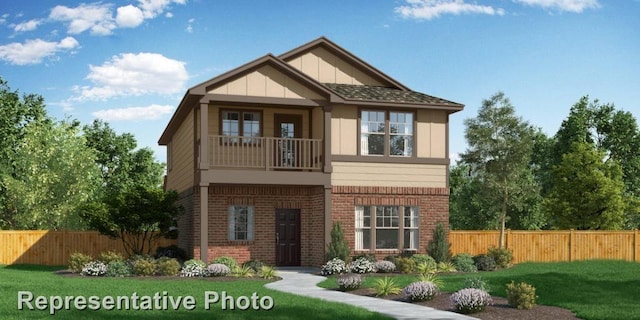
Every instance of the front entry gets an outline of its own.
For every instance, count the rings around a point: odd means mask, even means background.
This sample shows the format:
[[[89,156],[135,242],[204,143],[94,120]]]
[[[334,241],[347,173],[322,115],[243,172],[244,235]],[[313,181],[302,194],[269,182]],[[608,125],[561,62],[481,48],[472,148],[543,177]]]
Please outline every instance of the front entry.
[[[300,266],[300,209],[276,209],[276,266]]]

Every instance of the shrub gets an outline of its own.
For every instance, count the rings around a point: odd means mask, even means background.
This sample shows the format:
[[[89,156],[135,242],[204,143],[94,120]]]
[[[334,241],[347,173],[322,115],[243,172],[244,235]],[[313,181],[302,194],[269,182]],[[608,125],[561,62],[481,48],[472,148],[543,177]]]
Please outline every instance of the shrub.
[[[256,272],[259,272],[261,269],[265,264],[262,262],[256,259],[252,259],[242,264],[242,266],[247,266],[251,268]]]
[[[364,259],[373,263],[375,263],[377,260],[375,255],[370,253],[361,253],[352,257],[352,261],[355,261],[360,259]]]
[[[481,254],[474,257],[473,256],[474,263],[478,271],[492,271],[496,269],[496,263],[493,257],[485,254]]]
[[[209,263],[212,264],[218,263],[226,265],[232,272],[237,268],[239,267],[239,265],[235,259],[229,256],[221,256],[214,259]]]
[[[537,297],[535,291],[537,290],[532,285],[522,282],[515,284],[512,280],[512,282],[506,285],[506,292],[509,305],[510,305],[519,309],[530,309],[534,307]]]
[[[340,274],[336,280],[340,290],[347,291],[357,289],[360,287],[363,281],[363,277],[361,274],[348,273],[344,274]]]
[[[490,247],[488,250],[488,255],[494,258],[497,266],[501,268],[507,268],[512,265],[513,257],[512,251],[510,249],[504,248]]]
[[[395,264],[393,265],[398,265],[396,264],[397,260],[401,257],[398,255],[388,255],[390,256],[386,256],[383,260],[385,261],[389,261],[393,263]]]
[[[145,276],[150,276],[154,275],[156,270],[156,266],[155,259],[138,259],[133,262],[132,268],[132,272],[136,275]]]
[[[340,274],[345,272],[346,270],[346,265],[344,261],[338,258],[334,258],[330,260],[327,263],[321,267],[321,271],[322,275],[327,275]]]
[[[106,274],[107,270],[107,265],[100,261],[94,260],[96,261],[91,261],[84,266],[81,271],[81,274],[85,276],[102,276]]]
[[[452,262],[454,263],[456,269],[461,272],[477,272],[477,269],[474,262],[472,255],[468,253],[461,253],[456,255],[452,258]]]
[[[207,275],[206,265],[203,261],[196,259],[186,260],[181,270],[179,275],[183,277],[202,277]]]
[[[418,264],[416,267],[417,270],[419,275],[425,275],[434,273],[437,271],[437,267],[435,263],[434,264],[428,263],[423,262],[423,263]]]
[[[94,259],[90,256],[79,252],[74,252],[74,253],[70,255],[69,262],[69,268],[72,272],[77,273],[81,272],[85,265],[93,260]]]
[[[271,266],[264,265],[260,268],[259,272],[259,276],[263,278],[264,279],[272,279],[277,276],[277,273],[275,267]]]
[[[350,254],[350,249],[347,243],[344,238],[344,233],[341,226],[340,222],[334,222],[332,226],[331,235],[331,242],[328,244],[326,260],[329,261],[337,258],[343,261],[346,261]]]
[[[376,272],[383,273],[387,273],[394,272],[396,268],[396,266],[393,262],[389,261],[382,260],[380,261],[376,261],[374,265],[374,267],[376,270]]]
[[[414,260],[410,258],[398,258],[396,262],[396,267],[399,272],[404,273],[410,273],[414,272],[416,265]]]
[[[179,274],[181,266],[178,260],[174,258],[170,258],[166,256],[159,258],[156,262],[156,271],[158,275],[165,276],[174,276]]]
[[[457,272],[457,270],[452,262],[441,262],[437,264],[437,268],[438,272]]]
[[[448,240],[445,228],[443,223],[439,222],[436,226],[432,240],[428,242],[427,251],[428,253],[437,263],[449,261],[451,258],[451,251],[450,249],[451,245]]]
[[[378,296],[385,296],[393,294],[398,294],[402,292],[401,288],[397,286],[393,279],[388,277],[386,277],[377,280],[372,288],[375,295]]]
[[[216,263],[212,264],[207,265],[207,274],[210,276],[217,277],[226,276],[231,273],[231,271],[228,266],[225,265],[220,263]]]
[[[430,256],[426,254],[415,254],[411,256],[411,259],[414,260],[416,265],[421,265],[419,264],[423,263],[434,266],[433,267],[434,270],[436,266],[436,261]]]
[[[366,258],[362,257],[361,257],[349,264],[348,270],[353,273],[361,273],[359,274],[370,273],[375,272],[375,264]]]
[[[464,288],[471,288],[480,289],[487,292],[491,292],[491,286],[481,277],[473,277],[469,278],[466,278],[463,284]]]
[[[158,247],[156,250],[155,256],[153,256],[157,259],[164,257],[173,258],[177,259],[180,262],[185,261],[188,259],[188,255],[184,249],[180,248],[176,245],[169,245],[171,246],[163,247]]]
[[[405,287],[402,291],[403,296],[408,300],[412,302],[430,300],[438,294],[438,288],[433,282],[417,281],[419,282],[414,282]]]
[[[121,262],[125,260],[123,255],[117,252],[113,251],[107,251],[100,253],[100,254],[97,259],[98,260],[108,265],[110,262],[115,261],[119,261]]]
[[[245,278],[249,278],[254,276],[255,274],[254,270],[250,267],[248,266],[244,266],[242,267],[237,267],[234,269],[232,269],[232,276],[236,277]]]
[[[128,277],[132,274],[130,266],[124,261],[111,261],[107,266],[107,270],[105,274],[105,276],[110,277]]]
[[[492,299],[490,295],[485,291],[480,289],[472,288],[466,288],[458,291],[451,295],[450,300],[456,310],[464,314],[468,314],[483,311],[487,305],[492,304]]]
[[[423,282],[430,282],[437,286],[435,287],[442,288],[444,284],[444,283],[442,279],[438,277],[435,273],[427,273],[429,274],[421,275],[419,276],[419,280]]]

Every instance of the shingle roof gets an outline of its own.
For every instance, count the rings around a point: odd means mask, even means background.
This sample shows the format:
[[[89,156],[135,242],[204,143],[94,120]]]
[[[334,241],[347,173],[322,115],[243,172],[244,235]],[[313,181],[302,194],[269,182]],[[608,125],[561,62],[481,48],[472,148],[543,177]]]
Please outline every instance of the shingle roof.
[[[461,104],[440,98],[424,94],[420,92],[377,86],[341,84],[329,83],[322,84],[347,100],[352,100],[399,103],[438,105],[445,105],[455,107],[462,107]]]

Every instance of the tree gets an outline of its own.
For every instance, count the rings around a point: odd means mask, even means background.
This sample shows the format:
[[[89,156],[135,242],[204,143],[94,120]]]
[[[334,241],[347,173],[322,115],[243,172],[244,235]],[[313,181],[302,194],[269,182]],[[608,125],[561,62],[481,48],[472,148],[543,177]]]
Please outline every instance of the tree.
[[[183,211],[174,204],[178,196],[175,191],[165,192],[157,188],[136,187],[124,191],[115,196],[106,198],[104,203],[95,202],[84,207],[82,211],[82,216],[92,227],[101,233],[116,238],[120,238],[128,254],[148,254],[160,237],[170,237],[174,235],[176,220]]]
[[[529,166],[534,140],[535,128],[515,115],[513,104],[500,92],[483,101],[477,117],[465,120],[465,137],[470,147],[461,156],[462,161],[470,166],[472,173],[482,181],[482,196],[487,199],[487,211],[497,216],[500,224],[500,230],[499,245],[501,249],[504,245],[504,232],[508,216],[509,205],[520,198],[511,196],[516,193],[531,191],[516,191],[523,186],[517,182],[527,178],[531,173]]]
[[[15,151],[12,165],[13,174],[5,176],[4,182],[6,187],[5,193],[6,199],[5,206],[12,214],[3,216],[3,223],[6,227],[14,229],[82,229],[86,227],[78,216],[79,207],[88,201],[94,200],[99,183],[99,172],[94,163],[95,153],[86,147],[84,139],[79,133],[78,123],[65,121],[60,122],[42,121],[27,124],[24,128],[24,134]]]
[[[350,249],[344,238],[344,234],[340,222],[334,222],[332,226],[331,235],[331,241],[328,245],[327,254],[327,261],[328,261],[334,258],[338,258],[346,262],[350,254]]]
[[[595,149],[594,145],[584,142],[575,142],[569,152],[563,155],[561,163],[553,169],[552,180],[553,185],[548,196],[545,200],[545,206],[555,228],[566,229],[570,228],[582,230],[619,229],[623,226],[625,204],[623,200],[624,185],[620,167],[616,162],[603,162],[604,152]]]
[[[16,159],[15,153],[25,134],[26,127],[28,124],[47,120],[47,117],[43,98],[35,94],[25,94],[21,96],[18,91],[12,91],[7,82],[0,77],[0,228],[5,228],[11,226],[14,218],[14,208],[8,204],[6,180],[14,177],[13,161]]]
[[[128,133],[118,134],[107,123],[100,120],[95,120],[92,124],[84,127],[84,130],[87,142],[87,146],[95,150],[97,154],[96,162],[101,170],[104,189],[106,194],[115,193],[138,186],[149,187],[160,187],[162,183],[162,176],[164,172],[164,165],[160,163],[155,162],[153,155],[153,151],[147,148],[143,148],[135,150],[137,143],[133,135]]]

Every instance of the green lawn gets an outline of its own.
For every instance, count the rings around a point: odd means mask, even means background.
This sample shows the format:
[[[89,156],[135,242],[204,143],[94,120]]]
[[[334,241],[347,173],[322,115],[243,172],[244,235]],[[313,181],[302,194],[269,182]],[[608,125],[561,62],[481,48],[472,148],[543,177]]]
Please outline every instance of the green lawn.
[[[524,281],[536,287],[536,292],[539,297],[538,304],[558,306],[571,310],[576,313],[579,318],[586,319],[640,319],[640,263],[596,260],[565,263],[522,263],[505,270],[490,272],[483,272],[472,274],[456,274],[439,276],[445,281],[443,291],[452,292],[462,288],[465,279],[470,277],[481,276],[491,285],[493,295],[505,297],[505,285],[513,280],[517,282]],[[402,287],[416,280],[417,276],[397,275],[394,279]],[[330,278],[319,285],[328,288],[336,288],[335,278]],[[375,277],[368,277],[364,284],[365,288],[373,285]]]
[[[268,281],[258,280],[243,280],[224,282],[199,279],[156,279],[68,277],[57,275],[53,271],[65,268],[28,265],[16,265],[14,266],[0,266],[0,313],[2,319],[112,319],[116,320],[169,318],[176,319],[198,319],[202,318],[221,319],[251,319],[260,318],[283,319],[388,319],[388,318],[365,310],[344,305],[316,300],[265,289],[264,284]],[[50,296],[81,296],[87,299],[91,296],[106,297],[131,296],[135,293],[139,296],[150,296],[159,295],[158,305],[161,309],[165,300],[170,310],[107,310],[103,309],[96,311],[88,309],[78,311],[74,306],[74,300],[70,300],[71,310],[59,310],[51,317],[49,307],[45,310],[28,310],[27,302],[23,302],[23,310],[18,310],[18,299],[20,291],[29,291],[35,296],[31,302],[34,308],[38,307],[35,297],[44,296],[44,302],[53,301]],[[274,305],[271,310],[251,310],[254,301],[241,299],[241,303],[249,303],[249,310],[222,310],[221,303],[210,303],[210,310],[205,310],[205,295],[206,291],[215,292],[221,296],[224,290],[227,295],[235,297],[244,296],[251,297],[254,292],[263,299],[264,306],[268,306],[267,295],[273,299]],[[195,310],[188,310],[181,304],[178,310],[172,310],[170,295],[175,301],[179,297],[194,297]],[[142,307],[143,299],[138,298],[138,306]],[[255,299],[258,307],[260,300]],[[131,309],[133,302],[129,299]],[[157,308],[152,304],[151,309]]]

